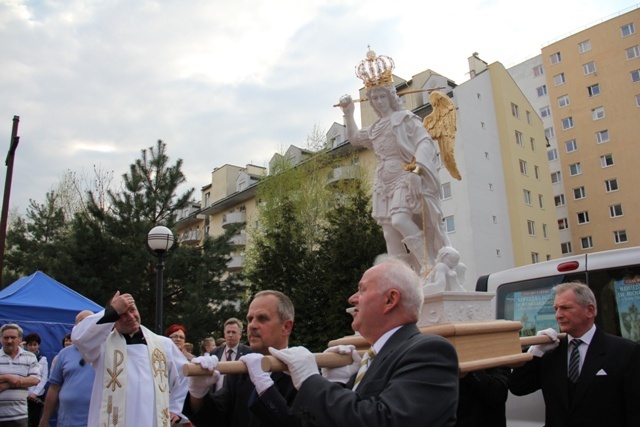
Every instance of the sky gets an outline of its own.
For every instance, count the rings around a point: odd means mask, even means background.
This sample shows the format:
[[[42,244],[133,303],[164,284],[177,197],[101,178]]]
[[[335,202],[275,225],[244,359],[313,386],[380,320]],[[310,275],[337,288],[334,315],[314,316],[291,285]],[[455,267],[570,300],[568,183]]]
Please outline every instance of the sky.
[[[67,171],[91,178],[94,168],[114,175],[113,187],[117,190],[120,178],[145,150],[164,140],[171,163],[181,158],[187,182],[179,191],[195,188],[195,200],[201,200],[200,188],[210,183],[212,170],[225,164],[267,166],[274,153],[282,153],[290,145],[305,147],[314,127],[326,132],[334,122],[342,123],[341,110],[332,107],[344,93],[356,98],[362,83],[353,72],[368,50],[394,58],[396,75],[406,79],[428,68],[460,84],[469,79],[467,58],[476,51],[486,63],[500,62],[507,68],[540,54],[541,47],[640,6],[636,0],[539,0],[533,3],[510,0],[450,0],[441,2],[408,0],[57,0],[0,0],[0,157],[7,158],[14,116],[20,116],[18,134],[21,138],[15,156],[9,211],[24,214],[31,198],[41,204]],[[6,165],[0,173],[3,195],[7,170]]]

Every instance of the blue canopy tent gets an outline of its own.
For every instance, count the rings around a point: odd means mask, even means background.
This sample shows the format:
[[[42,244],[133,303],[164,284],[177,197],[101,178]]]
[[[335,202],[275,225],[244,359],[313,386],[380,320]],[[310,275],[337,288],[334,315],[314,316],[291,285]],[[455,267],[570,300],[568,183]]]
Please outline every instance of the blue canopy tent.
[[[37,271],[30,276],[21,278],[0,291],[0,325],[8,323],[17,323],[23,330],[25,336],[30,333],[38,333],[42,340],[40,350],[50,363],[52,359],[62,348],[62,340],[65,334],[70,333],[74,325],[76,315],[83,310],[99,311],[104,308],[41,272]]]

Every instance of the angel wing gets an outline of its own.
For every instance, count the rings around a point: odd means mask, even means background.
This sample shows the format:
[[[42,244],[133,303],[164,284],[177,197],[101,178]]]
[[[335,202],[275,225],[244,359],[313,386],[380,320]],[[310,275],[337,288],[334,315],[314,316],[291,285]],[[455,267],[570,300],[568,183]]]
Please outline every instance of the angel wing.
[[[432,139],[436,140],[439,144],[441,160],[453,178],[461,181],[461,176],[454,157],[454,153],[456,126],[456,112],[454,104],[448,96],[438,91],[432,91],[429,96],[430,102],[433,108],[432,112],[424,118],[423,125],[430,135]]]

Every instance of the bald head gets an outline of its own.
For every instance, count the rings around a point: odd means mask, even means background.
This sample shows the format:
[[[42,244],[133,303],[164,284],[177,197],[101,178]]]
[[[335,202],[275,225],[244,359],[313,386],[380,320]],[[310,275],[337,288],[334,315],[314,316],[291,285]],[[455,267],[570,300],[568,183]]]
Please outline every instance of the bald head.
[[[76,317],[75,320],[75,325],[79,324],[82,320],[91,315],[94,314],[92,311],[88,310],[84,310],[80,312],[79,312]]]

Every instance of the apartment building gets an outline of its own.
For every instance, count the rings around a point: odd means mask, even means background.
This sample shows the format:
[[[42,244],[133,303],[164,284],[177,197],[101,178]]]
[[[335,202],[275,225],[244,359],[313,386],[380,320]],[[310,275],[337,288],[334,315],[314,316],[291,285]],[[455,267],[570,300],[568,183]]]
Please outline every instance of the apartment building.
[[[541,54],[509,69],[510,73],[531,103],[543,123],[547,140],[547,150],[562,254],[567,255],[640,245],[640,193],[637,188],[640,177],[640,171],[635,165],[640,159],[640,17],[640,8],[635,8],[591,27],[556,41],[542,48]]]

